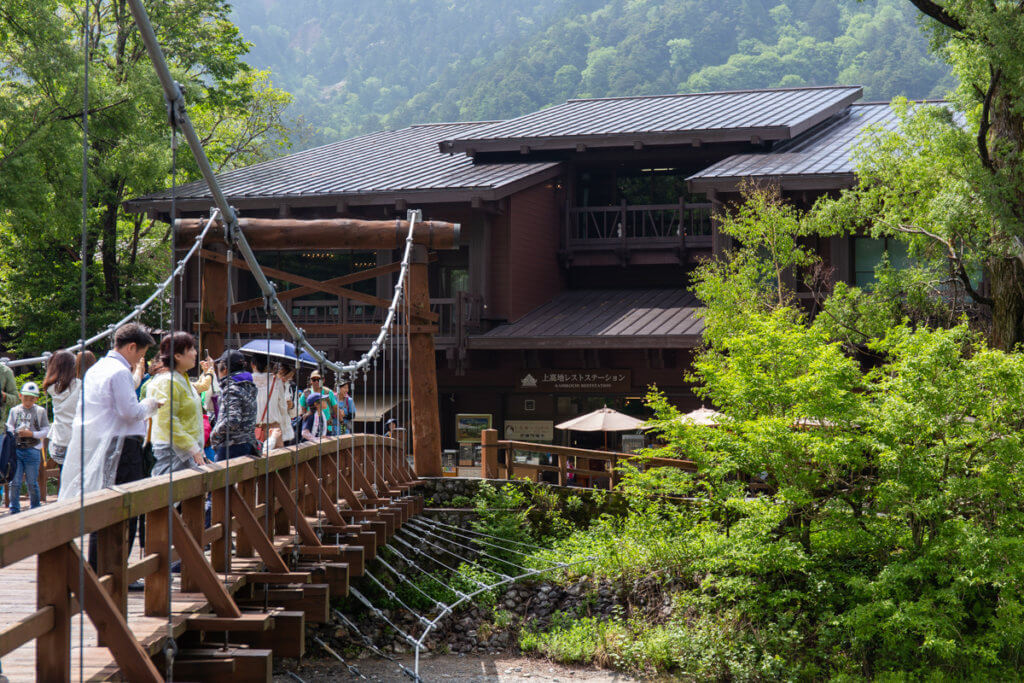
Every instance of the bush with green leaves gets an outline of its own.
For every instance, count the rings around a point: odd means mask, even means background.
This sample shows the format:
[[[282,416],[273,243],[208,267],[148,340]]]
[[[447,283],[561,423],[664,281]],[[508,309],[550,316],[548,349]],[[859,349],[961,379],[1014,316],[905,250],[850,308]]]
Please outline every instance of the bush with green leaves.
[[[994,349],[965,321],[898,317],[898,307],[878,315],[855,345],[873,356],[866,363],[828,316],[808,317],[779,274],[800,262],[767,243],[784,244],[775,227],[797,237],[806,228],[771,196],[762,196],[750,213],[725,216],[721,227],[743,244],[730,258],[701,268],[696,288],[708,306],[706,344],[692,363],[695,392],[725,415],[716,427],[688,425],[656,390],[648,399],[657,416],[651,425],[664,442],[648,454],[689,459],[699,465],[697,474],[666,468],[624,468],[620,490],[631,506],[625,518],[605,517],[557,542],[544,559],[583,561],[562,576],[623,581],[660,576],[675,592],[675,609],[661,620],[637,621],[633,614],[608,624],[577,620],[524,636],[523,646],[554,657],[603,662],[636,670],[668,670],[694,677],[787,679],[936,678],[1015,679],[1024,659],[1024,413],[1024,355]]]

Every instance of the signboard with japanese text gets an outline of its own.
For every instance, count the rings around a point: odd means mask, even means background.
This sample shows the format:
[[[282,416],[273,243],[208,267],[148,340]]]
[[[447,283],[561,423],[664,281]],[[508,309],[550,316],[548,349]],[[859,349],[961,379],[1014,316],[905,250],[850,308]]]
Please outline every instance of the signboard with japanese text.
[[[631,387],[631,371],[627,369],[603,370],[596,369],[576,370],[547,370],[536,369],[520,371],[515,388],[520,391],[533,391],[551,393],[617,393],[628,392]]]
[[[553,421],[549,420],[506,420],[504,424],[505,428],[504,439],[509,440],[543,443],[553,443],[554,433]]]

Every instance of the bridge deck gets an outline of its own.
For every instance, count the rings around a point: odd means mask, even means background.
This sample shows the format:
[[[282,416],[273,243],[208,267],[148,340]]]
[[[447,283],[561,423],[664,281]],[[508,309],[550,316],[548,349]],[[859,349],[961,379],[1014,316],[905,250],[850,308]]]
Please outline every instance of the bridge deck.
[[[0,625],[10,625],[36,611],[37,558],[33,556],[0,570]],[[128,593],[128,623],[133,633],[151,655],[157,654],[167,632],[167,617],[145,617],[144,612],[144,593],[138,591]],[[117,667],[108,648],[97,646],[97,632],[87,616],[84,620],[84,656],[82,681],[120,680]],[[202,593],[180,593],[180,574],[173,574],[172,613],[174,638],[180,637],[186,628],[186,619],[190,616],[210,611],[210,605]],[[37,681],[35,666],[36,644],[33,640],[12,652],[1,660],[2,672],[11,683]],[[233,595],[246,584],[246,573],[260,571],[262,564],[258,558],[243,558],[233,557],[232,562],[233,572],[227,576],[227,588]],[[80,644],[80,619],[76,616],[72,622],[72,679],[79,680]],[[293,543],[294,536],[276,536],[274,541],[279,550]],[[129,561],[140,561],[143,556],[137,546]],[[9,516],[8,510],[4,508],[0,521]]]

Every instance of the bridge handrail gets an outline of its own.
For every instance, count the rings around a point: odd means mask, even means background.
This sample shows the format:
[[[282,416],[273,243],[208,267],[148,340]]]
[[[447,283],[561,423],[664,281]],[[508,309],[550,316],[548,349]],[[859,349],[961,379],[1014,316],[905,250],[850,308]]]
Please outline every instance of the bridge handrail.
[[[51,504],[5,519],[0,525],[0,569],[79,538],[80,530],[80,514],[85,514],[85,532],[90,533],[167,506],[167,489],[170,475],[160,475],[86,494],[83,509],[77,500]],[[313,443],[274,450],[265,458],[237,458],[224,462],[210,463],[200,471],[192,470],[174,473],[172,495],[175,503],[225,489],[225,477],[229,486],[265,476],[268,466],[271,472],[284,471],[315,458],[322,453],[333,454],[335,437],[323,438],[322,445]],[[356,434],[337,437],[343,451],[353,447],[372,446],[397,447],[397,442],[389,437]]]
[[[398,442],[386,436],[355,434],[273,451],[265,457],[242,457],[205,466],[202,470],[159,476],[87,494],[82,508],[77,500],[52,504],[5,519],[0,525],[0,569],[37,555],[36,610],[0,627],[0,658],[35,639],[38,680],[70,680],[70,619],[84,609],[126,680],[161,680],[150,658],[161,639],[137,641],[127,622],[127,584],[145,577],[145,617],[160,616],[170,611],[171,562],[182,560],[181,592],[203,593],[217,618],[226,623],[245,618],[225,584],[233,558],[258,557],[273,577],[287,581],[291,571],[279,548],[281,535],[291,539],[280,548],[315,556],[345,554],[345,548],[323,544],[305,516],[322,514],[328,528],[343,529],[359,520],[393,530],[396,520],[405,520],[413,500],[391,506],[392,499],[415,484],[415,477],[404,463]],[[142,559],[131,563],[125,541],[127,521],[144,514],[147,538]],[[85,533],[99,532],[98,572],[85,565],[85,548],[78,545],[84,519]],[[212,524],[205,528],[203,506],[208,494],[213,494]],[[274,530],[264,529],[264,515],[272,517]],[[362,546],[349,546],[362,557]],[[209,558],[202,550],[211,545]]]

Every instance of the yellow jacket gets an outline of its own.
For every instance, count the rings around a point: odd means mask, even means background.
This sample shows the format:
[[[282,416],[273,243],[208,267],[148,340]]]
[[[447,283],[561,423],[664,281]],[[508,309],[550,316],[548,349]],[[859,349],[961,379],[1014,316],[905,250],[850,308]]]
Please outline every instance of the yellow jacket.
[[[203,449],[204,441],[203,415],[200,397],[187,377],[177,372],[173,372],[173,423],[171,397],[172,373],[164,372],[151,379],[146,396],[164,402],[153,417],[151,438],[154,446],[164,446],[171,443],[176,456],[183,457]],[[173,430],[173,443],[170,435]]]

